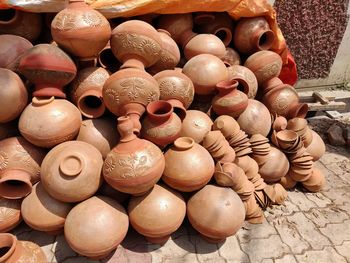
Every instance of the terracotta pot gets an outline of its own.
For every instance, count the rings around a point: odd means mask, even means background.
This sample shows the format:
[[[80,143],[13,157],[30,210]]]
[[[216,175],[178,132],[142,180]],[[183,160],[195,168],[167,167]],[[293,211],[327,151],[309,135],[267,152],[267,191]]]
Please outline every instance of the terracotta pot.
[[[259,85],[261,85],[265,82],[275,77],[279,76],[282,68],[282,60],[280,56],[276,53],[272,51],[259,51],[248,57],[248,58],[244,64],[244,66],[250,69],[255,75],[257,79]]]
[[[172,105],[168,102],[160,100],[152,102],[147,106],[147,113],[146,117],[142,120],[142,128],[141,133],[142,137],[152,142],[161,147],[164,147],[169,144],[174,142],[180,135],[181,127],[181,120],[173,111]]]
[[[41,14],[37,13],[24,12],[19,10],[10,9],[0,10],[0,34],[11,34],[20,36],[32,42],[37,39],[40,34],[42,26],[42,19]]]
[[[321,137],[315,131],[311,130],[312,136],[313,138],[311,143],[306,149],[306,150],[313,158],[313,160],[314,162],[320,159],[325,152],[326,149],[325,144]]]
[[[0,99],[2,103],[0,110],[0,123],[6,123],[16,119],[20,115],[27,104],[28,98],[28,94],[26,88],[21,80],[17,74],[7,69],[0,68]]]
[[[28,195],[31,191],[33,184],[40,180],[40,166],[45,155],[44,151],[28,142],[22,137],[12,137],[0,141],[0,196],[10,199],[18,199]]]
[[[289,175],[288,172],[285,176],[280,179],[279,183],[286,189],[291,189],[295,187],[297,183],[297,182],[292,179]]]
[[[2,140],[11,137],[19,136],[20,134],[18,128],[18,119],[15,120],[10,122],[4,123],[0,123],[0,140]]]
[[[82,119],[80,112],[73,104],[66,100],[62,99],[54,99],[54,97],[47,99],[41,99],[34,97],[31,104],[28,105],[24,110],[19,120],[19,129],[23,137],[35,145],[41,147],[50,148],[63,142],[74,139],[78,133],[81,125]]]
[[[101,67],[106,69],[110,72],[114,73],[115,72],[120,69],[121,64],[113,54],[110,44],[109,40],[107,44],[102,50],[101,50],[99,54],[97,59]]]
[[[206,148],[216,162],[230,163],[234,161],[236,157],[236,154],[234,150],[229,144],[228,142],[220,131],[209,131],[204,138],[202,144],[204,148]]]
[[[43,231],[47,232],[51,234],[56,234],[60,233],[63,229],[66,217],[73,206],[72,204],[62,202],[51,197],[45,190],[40,182],[34,186],[32,191],[23,201],[21,207],[21,213],[24,221],[32,228],[39,231]]]
[[[274,42],[275,38],[275,34],[270,28],[268,23],[264,17],[256,17],[252,18],[241,18],[238,22],[235,27],[233,39],[234,44],[236,48],[239,52],[247,54],[251,54],[255,52],[263,50],[267,50],[271,48]]]
[[[258,89],[258,83],[256,78],[253,72],[249,69],[243,66],[237,65],[233,65],[229,67],[228,68],[228,79],[233,79],[239,82],[239,89],[241,89],[247,95],[249,99],[254,99],[257,93]]]
[[[3,233],[8,232],[14,228],[22,221],[21,212],[21,206],[22,200],[20,199],[12,200],[10,199],[0,198],[0,233]]]
[[[125,237],[127,233],[129,225],[129,220],[124,208],[117,202],[109,197],[98,196],[94,196],[75,206],[69,213],[65,221],[64,232],[65,238],[70,247],[75,251],[80,254],[91,258],[98,259],[106,257],[112,250],[116,249]]]
[[[191,59],[191,58],[201,54],[210,54],[220,58],[224,57],[226,50],[224,43],[217,36],[213,34],[198,34],[189,40],[187,44],[185,45],[184,49],[184,53],[185,57],[187,60]]]
[[[267,162],[262,165],[259,169],[259,173],[260,173],[262,178],[268,183],[278,182],[280,179],[286,175],[289,169],[289,162],[285,154],[278,149],[274,147],[271,147],[268,155]]]
[[[36,244],[32,242],[26,241],[21,241],[17,240],[16,236],[8,233],[0,233],[0,249],[2,252],[0,256],[0,262],[13,263],[27,262],[40,263],[48,263],[47,259],[44,253],[40,247]]]
[[[107,19],[99,12],[90,7],[82,0],[70,0],[68,6],[56,15],[51,24],[51,33],[54,41],[61,47],[73,55],[82,59],[85,60],[96,58],[101,50],[105,47],[111,35],[111,28]]]
[[[240,198],[232,189],[224,187],[220,187],[212,185],[207,185],[191,197],[187,204],[187,215],[191,224],[198,232],[204,236],[207,241],[214,243],[218,243],[224,241],[228,237],[234,235],[243,225],[245,217],[245,208]]]
[[[287,126],[287,120],[286,118],[282,116],[277,116],[276,114],[276,118],[273,121],[272,125],[272,129],[276,131],[277,132],[283,130],[285,130]]]
[[[263,93],[261,94],[263,95],[267,93],[273,89],[281,85],[286,85],[288,84],[284,84],[278,77],[274,77],[270,79],[261,84],[259,88],[259,92]]]
[[[192,58],[187,62],[183,68],[183,73],[191,79],[193,83],[195,89],[195,93],[201,95],[210,95],[214,93],[216,84],[224,80],[228,80],[228,75],[226,67],[224,63],[220,59],[213,55],[207,54],[201,54]]]
[[[238,125],[237,121],[230,116],[226,115],[222,115],[215,119],[215,120],[212,127],[213,130],[220,130],[226,139],[231,139],[229,138],[233,135],[236,135],[240,130],[239,123]]]
[[[103,115],[105,111],[105,106],[102,99],[102,92],[103,86],[106,81],[109,77],[108,71],[102,68],[94,67],[88,67],[78,72],[77,76],[72,83],[71,94],[72,101],[79,109],[82,114],[83,115],[88,118],[97,118]]]
[[[102,155],[103,159],[105,159],[107,155],[116,144],[118,143],[119,139],[118,133],[116,129],[114,121],[110,119],[104,118],[99,118],[101,119],[87,120],[83,121],[76,139],[78,141],[82,141],[90,144],[100,151]]]
[[[19,72],[27,78],[31,82],[35,84],[35,91],[33,92],[33,96],[44,97],[48,97],[53,96],[62,98],[66,98],[66,94],[62,91],[64,86],[73,80],[76,74],[77,70],[75,65],[71,58],[60,49],[54,45],[46,44],[39,44],[29,50],[21,57],[18,68]]]
[[[233,49],[228,47],[226,47],[225,55],[220,59],[225,63],[225,65],[228,67],[236,65],[240,65],[241,63],[241,59],[239,53]]]
[[[181,137],[189,137],[193,139],[196,143],[201,143],[206,133],[210,131],[212,127],[213,123],[211,119],[208,115],[203,112],[196,110],[189,110],[186,112],[186,116],[182,123],[180,134]]]
[[[41,181],[46,191],[53,197],[58,200],[65,202],[80,202],[92,196],[98,189],[101,183],[101,172],[103,161],[101,153],[93,146],[87,143],[79,141],[63,142],[49,151],[49,152],[45,157],[41,166]]]
[[[237,120],[238,124],[239,124],[241,129],[250,135],[256,134],[260,134],[266,137],[271,129],[271,119],[270,114],[266,106],[260,102],[256,100],[249,99],[247,108],[240,115]]]
[[[174,189],[184,192],[189,192],[197,190],[201,188],[209,182],[214,173],[214,162],[208,151],[203,147],[195,142],[192,138],[186,137],[180,137],[175,141],[173,146],[168,149],[164,155],[165,159],[165,169],[162,178],[164,182]]]
[[[178,229],[184,220],[186,213],[186,204],[181,194],[166,186],[156,184],[151,191],[144,195],[139,197],[132,197],[128,206],[128,211],[130,223],[136,231],[145,236],[150,243],[163,244],[169,239],[170,235]]]
[[[135,195],[141,195],[151,189],[160,178],[163,172],[165,165],[164,157],[160,149],[154,144],[146,140],[137,138],[137,136],[132,132],[134,131],[133,124],[129,117],[120,117],[118,120],[118,130],[121,137],[120,141],[107,156],[103,168],[103,175],[106,181],[114,188],[122,192],[129,193]]]
[[[312,172],[310,176],[307,180],[303,182],[303,186],[308,190],[312,192],[317,192],[321,190],[325,187],[326,183],[325,177],[321,171],[322,170],[316,169],[318,168],[313,168]]]

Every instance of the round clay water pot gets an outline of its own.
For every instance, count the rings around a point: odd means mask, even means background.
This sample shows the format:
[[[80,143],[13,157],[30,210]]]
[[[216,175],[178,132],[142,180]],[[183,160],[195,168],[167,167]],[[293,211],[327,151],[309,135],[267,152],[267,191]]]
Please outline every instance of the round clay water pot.
[[[283,152],[278,149],[274,147],[270,147],[270,151],[268,155],[267,161],[259,168],[259,172],[261,176],[264,180],[265,182],[270,183],[278,182],[280,179],[286,175],[290,167],[289,162],[287,158]]]
[[[249,99],[254,99],[257,93],[258,89],[258,83],[256,78],[254,74],[251,70],[246,67],[238,65],[234,65],[227,68],[228,72],[228,79],[233,79],[239,82],[239,89],[241,89],[247,95]]]
[[[51,148],[63,142],[74,139],[78,133],[82,120],[81,114],[77,107],[68,101],[63,99],[54,99],[54,97],[48,98],[40,98],[34,97],[29,105],[25,108],[20,117],[19,122],[19,128],[20,132],[25,139],[37,146],[47,148]]]
[[[208,115],[201,111],[195,110],[189,110],[186,112],[186,116],[182,123],[180,134],[181,137],[189,137],[193,139],[196,143],[200,143],[202,142],[205,135],[211,130],[213,123],[211,119]]]
[[[192,226],[208,241],[212,243],[218,243],[223,241],[228,237],[234,235],[242,226],[244,222],[246,211],[245,213],[245,208],[239,196],[231,188],[212,185],[207,185],[191,197],[187,204],[187,216]]]
[[[4,68],[0,68],[0,99],[2,103],[0,110],[0,123],[6,123],[16,119],[20,115],[27,104],[28,98],[28,94],[26,88],[18,75],[10,70]]]
[[[186,204],[184,199],[181,194],[166,186],[156,184],[150,192],[142,196],[136,197],[132,197],[128,206],[128,211],[130,223],[136,231],[145,236],[149,242],[163,244],[169,239],[170,235],[180,227],[186,215]]]
[[[319,134],[312,130],[311,129],[312,137],[313,137],[312,140],[311,144],[306,148],[306,150],[313,158],[313,160],[314,162],[320,159],[325,152],[326,150],[325,144]]]
[[[191,192],[200,189],[209,182],[214,173],[214,162],[209,152],[202,146],[196,143],[192,138],[186,137],[180,137],[175,141],[173,146],[168,149],[164,155],[165,161],[165,168],[163,174],[162,179],[166,184],[175,189],[184,192]]]
[[[21,206],[22,200],[20,199],[10,199],[0,198],[0,233],[3,233],[8,232],[16,227],[22,221],[21,212]]]
[[[79,254],[95,259],[100,259],[105,257],[121,243],[125,237],[127,233],[129,225],[128,215],[126,213],[124,208],[116,201],[111,198],[102,196],[94,196],[75,206],[69,213],[65,221],[64,232],[65,238],[70,247]]]
[[[184,48],[184,54],[186,59],[189,60],[193,57],[194,57],[201,54],[210,54],[220,58],[224,57],[226,50],[224,43],[217,36],[213,34],[199,34],[195,36],[190,40],[189,41]]]
[[[221,59],[225,64],[226,66],[231,67],[229,66],[240,65],[241,63],[241,59],[239,53],[233,49],[228,47],[226,47],[226,50],[224,55]]]

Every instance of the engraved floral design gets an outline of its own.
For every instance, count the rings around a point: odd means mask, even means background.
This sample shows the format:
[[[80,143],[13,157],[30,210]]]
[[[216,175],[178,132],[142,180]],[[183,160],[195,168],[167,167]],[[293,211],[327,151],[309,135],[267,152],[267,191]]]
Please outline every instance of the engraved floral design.
[[[101,17],[98,13],[92,12],[87,12],[83,14],[82,18],[85,23],[92,27],[95,27],[100,25],[103,21]]]
[[[109,174],[115,169],[116,165],[115,160],[114,161],[113,156],[108,156],[105,161],[104,166],[104,171],[108,174]]]
[[[52,27],[61,30],[69,30],[73,28],[75,28],[76,21],[75,16],[76,15],[69,12],[70,11],[63,10],[55,17],[52,23]]]
[[[176,84],[172,81],[170,79],[166,79],[159,82],[159,87],[161,95],[165,97],[172,96],[175,94],[176,90]]]
[[[157,92],[151,91],[148,96],[147,99],[148,103],[153,102],[151,101],[155,101],[159,99],[159,94],[155,93]]]
[[[118,42],[117,42],[121,47],[126,48],[135,48],[136,46],[136,42],[137,36],[136,34],[132,34],[118,33],[120,34],[115,34],[115,36],[118,40]]]
[[[6,169],[6,166],[7,168],[9,162],[9,158],[7,154],[5,153],[6,152],[0,151],[0,170],[2,170]]]
[[[118,165],[122,168],[123,172],[120,176],[125,179],[128,178],[140,176],[145,173],[146,170],[150,168],[147,164],[148,159],[146,155],[139,155],[132,153],[125,157],[126,158],[120,159],[118,161]]]
[[[122,96],[128,95],[126,96],[128,96],[130,100],[134,101],[135,100],[140,96],[138,95],[145,96],[146,96],[145,85],[145,81],[139,78],[133,77],[134,78],[129,78],[121,82],[120,84],[123,88],[120,94]]]
[[[37,245],[31,242],[27,241],[19,241],[17,242],[21,242],[22,246],[26,252],[22,254],[22,255],[17,261],[17,263],[31,263],[42,262],[43,259],[44,261],[44,257],[42,254],[41,248]]]
[[[5,222],[3,221],[7,220],[12,217],[18,213],[19,213],[20,207],[20,202],[19,202],[16,200],[7,200],[2,198],[0,201],[0,222]]]
[[[138,46],[138,50],[139,48],[140,52],[142,52],[150,56],[155,56],[159,55],[159,49],[155,43],[155,42],[149,39],[143,39]]]
[[[118,92],[112,89],[107,89],[105,92],[105,93],[110,99],[111,100],[117,102],[115,103],[119,103],[119,98],[120,100]]]

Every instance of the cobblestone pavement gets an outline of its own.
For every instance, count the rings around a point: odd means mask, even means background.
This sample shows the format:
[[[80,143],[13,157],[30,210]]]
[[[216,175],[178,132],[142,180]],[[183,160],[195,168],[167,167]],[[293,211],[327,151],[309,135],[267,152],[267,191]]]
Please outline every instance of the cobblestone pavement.
[[[265,212],[266,220],[262,225],[253,225],[246,223],[242,229],[234,236],[227,239],[225,243],[216,245],[207,243],[201,239],[187,221],[172,237],[164,246],[148,244],[143,238],[134,231],[130,230],[126,239],[122,244],[109,258],[99,261],[95,261],[79,256],[69,248],[62,235],[52,236],[32,230],[23,223],[13,231],[20,240],[30,240],[39,244],[46,253],[49,262],[76,263],[91,263],[95,262],[112,263],[117,263],[178,262],[212,262],[219,263],[224,262],[281,263],[292,263],[296,262],[303,263],[334,263],[350,262],[350,151],[343,148],[337,148],[327,145],[327,152],[316,165],[324,172],[328,183],[325,190],[315,194],[303,192],[302,189],[290,191],[288,198],[284,205],[271,208]]]

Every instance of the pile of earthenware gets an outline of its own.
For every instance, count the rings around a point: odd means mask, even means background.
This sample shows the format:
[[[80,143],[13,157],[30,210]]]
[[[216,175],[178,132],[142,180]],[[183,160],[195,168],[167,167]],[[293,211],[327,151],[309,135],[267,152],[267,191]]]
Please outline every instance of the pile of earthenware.
[[[150,242],[164,244],[181,225],[187,216],[190,224],[209,242],[221,242],[238,231],[245,220],[255,224],[264,221],[263,210],[270,206],[283,203],[287,196],[287,189],[294,187],[299,182],[310,191],[320,191],[325,183],[325,177],[313,166],[326,150],[322,139],[308,127],[306,119],[307,105],[300,102],[296,89],[278,79],[283,64],[280,56],[272,50],[275,36],[264,17],[245,18],[235,22],[227,13],[204,13],[161,15],[150,14],[138,17],[107,20],[103,15],[92,9],[81,0],[71,0],[67,8],[55,14],[35,14],[14,10],[1,10],[0,23],[0,159],[0,231],[7,232],[16,227],[22,220],[33,229],[51,234],[63,233],[68,243],[74,251],[90,258],[103,258],[116,248],[127,235],[129,224]],[[0,262],[46,262],[41,250],[35,244],[19,241],[12,234],[4,233],[0,235]]]

